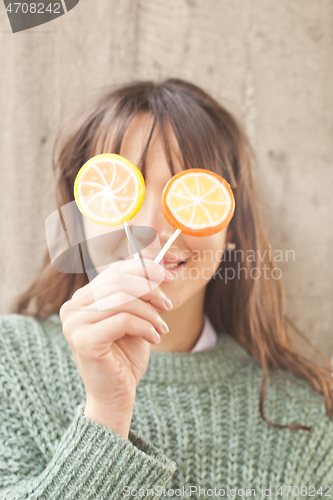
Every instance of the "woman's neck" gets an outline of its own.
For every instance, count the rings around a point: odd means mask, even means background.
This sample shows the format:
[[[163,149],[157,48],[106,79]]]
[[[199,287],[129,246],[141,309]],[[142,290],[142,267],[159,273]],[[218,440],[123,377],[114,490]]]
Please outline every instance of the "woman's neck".
[[[195,295],[191,297],[188,301],[178,308],[165,313],[159,313],[163,320],[168,324],[169,332],[165,335],[161,335],[161,342],[158,344],[151,344],[151,351],[178,352],[188,352],[192,350],[199,338],[203,329],[204,311],[204,305],[205,289],[202,289]]]

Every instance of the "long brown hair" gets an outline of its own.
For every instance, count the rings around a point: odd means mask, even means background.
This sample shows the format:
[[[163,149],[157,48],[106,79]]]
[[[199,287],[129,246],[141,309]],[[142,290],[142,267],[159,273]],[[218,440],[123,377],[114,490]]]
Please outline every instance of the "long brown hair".
[[[279,428],[304,429],[312,432],[312,428],[301,425],[283,425],[267,421],[263,409],[266,395],[268,368],[279,369],[286,375],[285,370],[307,381],[320,394],[324,396],[327,416],[333,416],[333,381],[330,368],[321,367],[310,360],[294,352],[291,347],[290,326],[311,346],[316,349],[285,315],[285,297],[281,279],[264,279],[262,271],[266,265],[272,274],[277,267],[274,258],[269,252],[269,243],[263,223],[251,171],[255,156],[241,125],[231,113],[202,90],[192,84],[179,79],[169,79],[161,83],[147,82],[135,82],[107,91],[71,120],[55,142],[53,166],[56,177],[56,190],[58,207],[74,201],[73,187],[76,176],[82,165],[94,155],[107,152],[119,153],[124,135],[131,120],[140,113],[150,113],[154,118],[153,126],[139,165],[143,172],[151,137],[155,127],[162,136],[170,171],[175,174],[166,126],[171,126],[181,151],[184,169],[196,167],[209,169],[218,173],[228,181],[234,191],[236,208],[234,216],[229,225],[237,248],[245,254],[250,250],[266,257],[256,260],[242,259],[242,266],[246,268],[248,276],[255,267],[260,279],[250,279],[242,272],[238,279],[227,280],[213,278],[206,286],[205,310],[217,331],[225,332],[239,342],[261,365],[263,373],[259,405],[261,416],[266,423]],[[47,250],[43,264],[34,282],[17,300],[13,312],[43,318],[59,313],[60,306],[72,297],[75,291],[89,282],[86,274],[59,273],[52,267]],[[232,258],[222,259],[218,272],[223,274],[227,266],[237,271],[241,258],[236,250]],[[331,366],[327,357],[321,356]]]

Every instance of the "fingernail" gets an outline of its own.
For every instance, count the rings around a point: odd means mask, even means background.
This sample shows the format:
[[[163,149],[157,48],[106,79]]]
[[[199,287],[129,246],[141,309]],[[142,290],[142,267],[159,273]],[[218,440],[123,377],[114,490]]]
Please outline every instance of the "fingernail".
[[[168,309],[172,309],[173,307],[173,305],[170,299],[166,298],[164,299],[164,303],[167,308]]]
[[[156,342],[159,343],[161,342],[161,339],[159,334],[157,333],[156,332],[155,339],[156,337]]]
[[[161,328],[164,333],[168,333],[169,331],[168,325],[162,320],[161,321]]]

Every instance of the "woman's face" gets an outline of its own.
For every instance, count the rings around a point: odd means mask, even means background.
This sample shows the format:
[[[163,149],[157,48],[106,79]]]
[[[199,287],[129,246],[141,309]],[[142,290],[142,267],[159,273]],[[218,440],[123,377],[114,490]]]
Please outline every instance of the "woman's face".
[[[159,285],[173,303],[174,310],[198,294],[204,295],[205,288],[219,266],[226,238],[227,228],[211,236],[200,237],[188,236],[181,233],[174,242],[160,263],[177,271],[177,278],[170,282]],[[163,189],[172,176],[165,154],[162,140],[155,129],[150,146],[146,162],[145,177],[145,198],[142,206],[138,213],[129,222],[129,226],[147,226],[155,229],[158,237],[148,246],[142,250],[142,257],[154,259],[175,230],[164,218],[161,208],[161,197]],[[120,155],[131,161],[134,165],[138,165],[152,126],[152,117],[146,114],[142,114],[133,119],[123,139]],[[117,231],[116,241],[119,237],[119,241],[112,252],[114,261],[120,259],[120,249],[124,250],[127,243],[124,230],[119,227],[112,228],[94,223],[83,216],[85,234],[87,240],[96,236]],[[103,261],[110,250],[107,244],[91,247],[88,240],[87,244],[90,257],[98,272],[104,269],[98,268],[98,263]],[[181,171],[180,154],[176,141],[170,126],[169,131],[169,142],[172,147],[172,157],[176,174]]]

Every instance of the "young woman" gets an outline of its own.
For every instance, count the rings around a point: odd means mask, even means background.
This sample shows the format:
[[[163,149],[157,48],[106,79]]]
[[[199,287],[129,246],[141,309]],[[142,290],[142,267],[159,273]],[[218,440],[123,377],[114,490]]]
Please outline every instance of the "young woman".
[[[145,176],[146,192],[144,203],[129,225],[153,227],[162,246],[174,231],[162,215],[160,200],[164,186],[177,171],[198,167],[214,171],[227,180],[234,192],[236,211],[227,228],[209,237],[178,236],[161,265],[153,262],[158,251],[153,244],[142,250],[146,272],[138,259],[122,258],[100,269],[110,256],[109,239],[101,239],[99,246],[89,244],[96,235],[96,226],[83,215],[78,224],[87,241],[89,263],[96,273],[91,281],[85,273],[61,273],[52,267],[48,251],[37,279],[17,302],[12,314],[0,317],[1,380],[0,473],[0,499],[115,499],[130,496],[175,497],[309,497],[333,496],[333,382],[330,365],[322,367],[292,351],[283,290],[261,218],[251,171],[254,155],[240,124],[229,112],[198,87],[182,80],[170,79],[161,83],[137,82],[109,91],[76,116],[63,132],[55,162],[58,208],[74,201],[73,188],[77,172],[88,159],[100,153],[119,153],[137,166]],[[116,306],[98,311],[94,301],[107,297]],[[250,252],[262,258],[246,258]],[[149,284],[149,292],[139,294]]]

